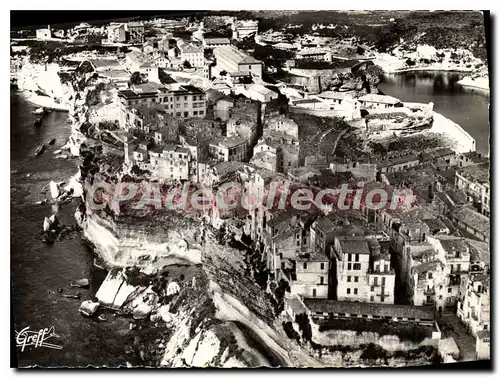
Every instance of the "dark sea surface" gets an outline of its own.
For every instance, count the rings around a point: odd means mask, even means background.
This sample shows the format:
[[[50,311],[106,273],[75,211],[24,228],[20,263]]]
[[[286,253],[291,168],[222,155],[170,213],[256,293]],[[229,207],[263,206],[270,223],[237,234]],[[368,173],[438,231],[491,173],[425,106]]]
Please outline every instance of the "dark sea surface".
[[[380,90],[385,94],[396,97],[406,102],[434,103],[434,110],[457,123],[476,140],[476,148],[479,153],[489,155],[489,138],[490,130],[488,105],[491,100],[487,91],[465,88],[456,83],[466,75],[460,73],[442,72],[433,72],[419,71],[387,75],[384,80],[379,86]]]
[[[36,109],[11,89],[11,292],[11,303],[13,307],[15,330],[19,331],[28,326],[33,331],[53,326],[60,339],[51,338],[49,342],[63,346],[62,351],[43,347],[27,349],[17,354],[19,366],[71,366],[117,366],[125,363],[124,345],[128,337],[128,320],[106,314],[107,321],[101,322],[95,318],[86,318],[78,312],[82,300],[92,299],[106,273],[93,266],[93,255],[76,231],[67,239],[48,245],[42,242],[43,219],[57,211],[62,224],[75,225],[74,212],[78,200],[55,209],[52,205],[34,205],[36,201],[51,197],[47,186],[50,181],[66,181],[77,172],[77,159],[60,160],[53,158],[53,151],[64,145],[70,133],[70,125],[66,121],[68,114],[56,112],[44,115],[42,127],[35,127],[33,123],[37,116],[30,112]],[[89,278],[91,282],[90,289],[69,288],[69,282],[80,278]],[[56,144],[49,147],[42,156],[35,158],[34,151],[41,144],[47,142],[56,137]],[[64,288],[63,294],[81,293],[81,299],[69,299],[56,292],[58,288]]]

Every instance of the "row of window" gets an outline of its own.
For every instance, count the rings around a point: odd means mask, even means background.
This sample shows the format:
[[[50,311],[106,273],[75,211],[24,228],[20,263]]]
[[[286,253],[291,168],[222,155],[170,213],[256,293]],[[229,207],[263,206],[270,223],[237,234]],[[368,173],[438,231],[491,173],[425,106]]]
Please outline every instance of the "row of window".
[[[348,270],[361,270],[361,263],[348,263],[347,271]]]
[[[353,254],[348,254],[347,257],[347,262],[348,260],[350,262],[354,260],[352,260]],[[359,262],[359,254],[354,254],[355,262]]]
[[[386,282],[386,277],[382,277],[381,280],[381,286],[385,286]],[[374,281],[373,285],[376,286],[378,286],[378,277],[374,277]],[[372,285],[371,291],[374,291],[374,287]]]
[[[305,262],[303,264],[303,268],[305,271],[308,267],[308,264],[309,263]],[[323,270],[325,269],[325,263],[320,263],[320,269]]]

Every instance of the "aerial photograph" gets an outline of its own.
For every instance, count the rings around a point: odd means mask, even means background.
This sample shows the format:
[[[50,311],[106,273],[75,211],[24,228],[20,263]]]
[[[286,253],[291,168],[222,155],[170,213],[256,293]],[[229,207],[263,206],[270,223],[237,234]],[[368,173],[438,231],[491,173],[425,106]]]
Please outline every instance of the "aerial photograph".
[[[10,272],[11,368],[295,368],[342,369],[490,369],[490,148],[491,24],[489,11],[297,10],[11,11],[10,16]]]

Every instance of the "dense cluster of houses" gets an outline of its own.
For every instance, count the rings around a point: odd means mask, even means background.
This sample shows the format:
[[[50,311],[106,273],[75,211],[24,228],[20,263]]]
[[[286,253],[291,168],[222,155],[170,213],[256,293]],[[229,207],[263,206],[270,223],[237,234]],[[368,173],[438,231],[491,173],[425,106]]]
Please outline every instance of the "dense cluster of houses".
[[[157,37],[145,39],[144,25],[140,22],[112,23],[107,28],[107,43],[125,43],[140,46],[116,58],[92,58],[85,61],[99,78],[117,87],[119,129],[111,133],[124,144],[125,168],[137,166],[155,179],[171,183],[188,181],[213,187],[236,181],[248,188],[256,188],[268,196],[288,188],[338,189],[342,184],[391,192],[396,188],[405,188],[417,195],[412,202],[396,208],[371,209],[361,202],[358,209],[340,210],[331,204],[323,209],[300,211],[296,209],[270,207],[260,204],[249,209],[219,209],[215,204],[208,218],[216,226],[244,221],[243,229],[261,249],[272,282],[286,281],[292,294],[298,295],[317,317],[354,315],[427,322],[434,318],[427,309],[442,311],[451,308],[474,336],[486,341],[490,328],[489,305],[490,291],[489,225],[490,203],[489,160],[473,152],[458,154],[448,148],[435,148],[424,151],[390,152],[378,162],[350,161],[324,162],[300,156],[299,124],[280,112],[271,112],[264,117],[266,107],[282,96],[287,97],[289,109],[307,112],[323,111],[346,120],[361,119],[361,110],[397,108],[403,106],[401,100],[388,96],[369,94],[355,98],[351,94],[331,91],[313,94],[282,83],[272,86],[263,81],[263,63],[233,46],[228,38],[206,37],[202,25],[189,41],[174,39],[170,31],[186,26],[186,21],[154,20]],[[231,19],[233,39],[242,39],[257,33],[258,22]],[[315,47],[296,51],[300,59],[331,60],[331,54]],[[186,80],[175,81],[168,73],[178,72],[181,67],[194,71],[182,71]],[[49,38],[45,29],[36,33],[39,39]],[[138,72],[142,81],[132,83],[130,78]],[[228,22],[214,18],[206,21],[217,24]],[[207,57],[206,50],[213,50],[213,56]]]

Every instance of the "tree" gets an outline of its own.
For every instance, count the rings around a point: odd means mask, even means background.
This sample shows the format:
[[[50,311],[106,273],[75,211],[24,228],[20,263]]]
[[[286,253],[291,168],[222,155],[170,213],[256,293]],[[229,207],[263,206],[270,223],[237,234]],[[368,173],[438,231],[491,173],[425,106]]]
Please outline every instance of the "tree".
[[[190,62],[186,60],[183,62],[183,67],[186,68],[192,68],[192,66]]]
[[[133,73],[132,74],[129,81],[129,85],[138,85],[146,82],[144,75],[137,71]]]

